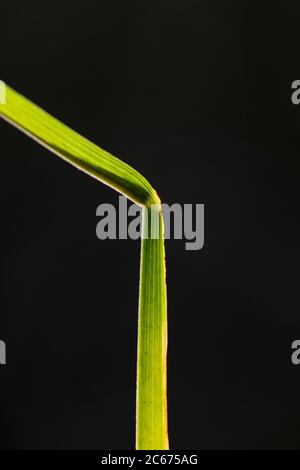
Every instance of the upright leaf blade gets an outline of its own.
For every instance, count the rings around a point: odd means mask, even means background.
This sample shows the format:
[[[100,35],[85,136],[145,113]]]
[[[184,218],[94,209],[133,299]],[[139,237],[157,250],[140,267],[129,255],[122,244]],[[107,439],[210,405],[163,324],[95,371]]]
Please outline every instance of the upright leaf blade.
[[[136,449],[143,449],[164,450],[168,448],[167,409],[166,357],[167,353],[167,319],[165,265],[165,255],[163,233],[163,220],[161,212],[158,207],[153,206],[151,211],[144,207],[143,218],[143,233],[141,255],[139,312],[138,329],[138,355],[137,378],[137,409],[136,432]],[[151,228],[154,217],[159,222],[157,239],[151,236]]]

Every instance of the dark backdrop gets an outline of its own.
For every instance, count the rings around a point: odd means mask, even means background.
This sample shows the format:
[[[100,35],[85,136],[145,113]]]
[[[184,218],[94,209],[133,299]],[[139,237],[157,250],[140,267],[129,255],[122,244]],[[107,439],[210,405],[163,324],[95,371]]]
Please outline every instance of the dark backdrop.
[[[300,79],[299,38],[299,9],[293,1],[288,4],[255,1],[219,0],[85,1],[63,0],[47,2],[30,1],[1,3],[1,79],[71,126],[138,169],[151,181],[165,203],[205,203],[205,248],[199,252],[185,251],[183,241],[167,241],[169,329],[169,420],[171,449],[225,449],[300,448],[300,368],[291,364],[291,342],[300,338],[299,287],[299,143],[300,108],[291,104],[291,81]],[[103,202],[118,203],[118,194],[72,168],[5,123],[1,121],[1,301],[0,338],[7,343],[7,366],[0,366],[0,444],[3,449],[125,449],[134,447],[135,379],[139,241],[101,241],[96,238],[96,207]]]

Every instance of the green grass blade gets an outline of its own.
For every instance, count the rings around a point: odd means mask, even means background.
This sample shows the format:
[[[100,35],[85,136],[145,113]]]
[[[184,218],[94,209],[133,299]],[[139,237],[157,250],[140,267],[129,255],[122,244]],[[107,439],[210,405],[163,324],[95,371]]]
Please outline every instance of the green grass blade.
[[[138,333],[137,395],[136,449],[168,450],[166,378],[167,326],[166,290],[165,273],[165,257],[163,233],[163,221],[161,212],[158,213],[159,221],[159,238],[144,238],[150,231],[153,215],[150,210],[144,209],[143,218],[143,232],[141,256],[139,316]]]
[[[6,104],[0,104],[0,116],[53,152],[68,162],[117,190],[136,203],[143,205],[150,205],[153,203],[159,203],[159,199],[155,191],[148,182],[142,175],[125,163],[110,154],[69,128],[40,108],[7,86],[6,87]]]
[[[141,256],[138,341],[137,384],[136,449],[168,449],[167,414],[166,381],[167,325],[164,243],[163,234],[163,222],[159,198],[149,182],[140,174],[128,165],[97,146],[74,131],[10,88],[6,86],[6,102],[0,105],[0,116],[4,119],[51,151],[78,168],[125,195],[133,201],[143,206],[143,232]],[[159,234],[158,238],[151,237],[151,223],[155,213],[158,214],[159,228]],[[145,228],[149,228],[149,238],[145,238]],[[149,209],[154,204],[155,208],[153,214]]]

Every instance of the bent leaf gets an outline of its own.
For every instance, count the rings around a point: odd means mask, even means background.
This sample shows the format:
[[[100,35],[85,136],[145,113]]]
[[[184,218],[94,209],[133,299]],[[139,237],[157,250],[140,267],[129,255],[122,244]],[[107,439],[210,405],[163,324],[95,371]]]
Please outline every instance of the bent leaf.
[[[138,328],[137,392],[136,426],[136,449],[168,449],[166,380],[167,326],[165,266],[163,231],[163,222],[159,198],[149,182],[139,173],[128,165],[83,137],[7,86],[5,87],[6,103],[0,101],[0,116],[7,121],[51,151],[78,168],[125,195],[133,201],[143,206],[143,231],[141,255],[139,313]],[[158,237],[153,237],[150,230],[150,237],[145,238],[145,229],[150,229],[155,211],[158,216]],[[148,209],[154,206],[154,212]]]

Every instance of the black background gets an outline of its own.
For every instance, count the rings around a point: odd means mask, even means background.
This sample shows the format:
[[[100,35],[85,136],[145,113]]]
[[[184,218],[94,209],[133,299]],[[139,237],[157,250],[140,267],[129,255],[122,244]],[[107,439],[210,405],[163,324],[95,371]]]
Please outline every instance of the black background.
[[[57,0],[48,3],[33,1],[1,3],[0,58],[0,78],[84,135],[141,171],[158,191],[163,203],[205,203],[205,247],[200,251],[185,251],[183,241],[167,241],[169,333],[169,421],[171,449],[222,449],[300,448],[300,366],[291,365],[291,341],[300,338],[299,289],[299,192],[300,108],[291,103],[291,82],[300,78],[299,37],[299,10],[294,3],[223,0],[84,1]],[[96,207],[103,202],[118,203],[118,194],[72,168],[5,123],[1,121],[1,303],[0,336],[7,343],[7,366],[0,366],[0,447],[6,449],[125,449],[134,447],[136,339],[139,260],[139,241],[101,241],[96,238]]]

